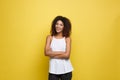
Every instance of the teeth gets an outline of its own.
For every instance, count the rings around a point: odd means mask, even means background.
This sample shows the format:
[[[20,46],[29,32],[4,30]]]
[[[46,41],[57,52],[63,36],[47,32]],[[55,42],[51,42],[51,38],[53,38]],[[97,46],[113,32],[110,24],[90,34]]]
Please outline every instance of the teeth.
[[[61,30],[56,30],[59,32]]]

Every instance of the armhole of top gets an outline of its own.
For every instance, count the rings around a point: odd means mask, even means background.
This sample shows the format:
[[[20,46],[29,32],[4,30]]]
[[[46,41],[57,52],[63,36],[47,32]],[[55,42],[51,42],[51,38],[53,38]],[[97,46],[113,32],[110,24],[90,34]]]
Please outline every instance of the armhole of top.
[[[53,38],[54,37],[50,35],[51,39],[50,37],[50,45],[51,43]]]
[[[68,38],[64,37],[65,39],[66,44],[67,43],[67,39]]]
[[[65,36],[65,40],[67,44],[67,38]]]

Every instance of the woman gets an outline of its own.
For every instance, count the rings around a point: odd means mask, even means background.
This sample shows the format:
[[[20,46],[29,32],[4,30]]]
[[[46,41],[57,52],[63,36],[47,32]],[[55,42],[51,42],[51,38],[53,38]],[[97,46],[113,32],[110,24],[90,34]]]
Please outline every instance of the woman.
[[[65,17],[61,16],[57,16],[53,21],[51,27],[51,35],[48,35],[46,39],[45,52],[45,56],[49,56],[50,57],[49,68],[49,80],[71,80],[72,78],[72,74],[73,68],[69,59],[70,58],[71,46],[71,40],[70,36],[71,30],[71,24],[69,19]]]

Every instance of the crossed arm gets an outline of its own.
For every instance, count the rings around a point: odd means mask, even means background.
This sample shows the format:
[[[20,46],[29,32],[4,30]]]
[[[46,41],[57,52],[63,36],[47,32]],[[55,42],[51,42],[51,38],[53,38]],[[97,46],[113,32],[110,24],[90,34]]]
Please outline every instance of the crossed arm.
[[[45,56],[48,56],[53,58],[62,59],[69,59],[70,55],[71,47],[71,41],[70,37],[66,38],[66,51],[65,52],[61,51],[52,51],[50,47],[50,42],[51,44],[52,37],[49,35],[48,37],[47,35],[45,49],[44,50]]]

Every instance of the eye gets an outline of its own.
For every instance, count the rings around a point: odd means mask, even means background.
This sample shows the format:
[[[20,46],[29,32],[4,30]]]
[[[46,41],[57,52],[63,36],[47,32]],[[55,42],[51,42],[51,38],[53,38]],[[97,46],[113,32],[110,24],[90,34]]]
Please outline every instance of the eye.
[[[60,26],[63,26],[63,24],[60,24]]]

